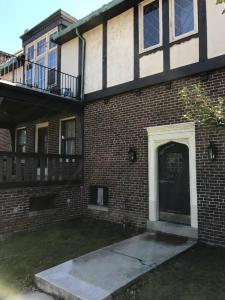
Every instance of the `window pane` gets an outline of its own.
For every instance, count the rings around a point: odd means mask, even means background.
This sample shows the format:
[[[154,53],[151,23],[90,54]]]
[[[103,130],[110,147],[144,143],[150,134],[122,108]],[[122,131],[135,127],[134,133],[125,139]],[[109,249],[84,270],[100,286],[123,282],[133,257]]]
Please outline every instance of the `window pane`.
[[[144,17],[143,23],[144,21],[144,47],[145,49],[153,46],[159,44],[160,40],[160,34],[159,15],[159,0],[157,0],[145,6],[144,5],[143,19]]]
[[[51,41],[51,38],[55,37],[53,36],[57,34],[57,32],[54,32],[54,33],[50,35],[49,40],[49,49],[51,49],[57,46],[56,45],[55,43]]]
[[[27,67],[26,77],[27,85],[28,85],[32,86],[33,82],[33,66],[32,64],[28,64]]]
[[[34,46],[32,46],[28,48],[27,57],[28,60],[33,60],[34,58]]]
[[[65,138],[74,138],[75,136],[75,120],[68,120],[70,121],[66,121],[65,124]]]
[[[45,67],[44,69],[45,62],[45,58],[40,58],[42,59],[37,60],[35,67],[35,87],[43,89],[45,89]]]
[[[25,152],[26,150],[26,129],[21,129],[17,130],[17,152]]]
[[[37,56],[41,55],[41,54],[45,53],[46,45],[46,39],[45,38],[43,39],[37,43]]]
[[[51,51],[48,55],[48,67],[52,69],[56,69],[57,67],[56,51]]]
[[[65,154],[68,155],[74,155],[75,153],[75,140],[67,140],[65,143]]]
[[[177,36],[190,32],[194,30],[194,5],[193,1],[195,0],[174,0],[175,6],[175,36]]]

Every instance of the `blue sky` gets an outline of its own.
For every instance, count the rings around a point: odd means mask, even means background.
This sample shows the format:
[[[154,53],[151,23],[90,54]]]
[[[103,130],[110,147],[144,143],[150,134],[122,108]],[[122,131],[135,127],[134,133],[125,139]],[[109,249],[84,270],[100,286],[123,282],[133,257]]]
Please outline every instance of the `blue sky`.
[[[0,24],[0,50],[10,53],[12,53],[16,51],[22,47],[21,40],[19,37],[23,34],[24,30],[28,28],[30,29],[37,24],[54,12],[60,8],[71,14],[73,16],[79,19],[85,16],[94,10],[111,1],[109,0],[35,0],[0,0],[1,13]]]

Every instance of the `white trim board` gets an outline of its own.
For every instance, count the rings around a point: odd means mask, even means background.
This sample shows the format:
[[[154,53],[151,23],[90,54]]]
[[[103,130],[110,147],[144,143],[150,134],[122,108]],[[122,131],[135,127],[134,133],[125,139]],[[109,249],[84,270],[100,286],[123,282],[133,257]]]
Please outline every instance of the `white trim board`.
[[[191,122],[189,123],[184,123],[161,126],[147,128],[148,136],[148,157],[149,179],[149,221],[159,221],[159,210],[158,187],[158,148],[162,145],[166,144],[170,142],[175,142],[179,143],[184,144],[189,147],[189,161],[190,183],[190,195],[191,217],[191,227],[198,228],[198,218],[197,195],[196,168],[196,155],[195,132],[195,124]]]

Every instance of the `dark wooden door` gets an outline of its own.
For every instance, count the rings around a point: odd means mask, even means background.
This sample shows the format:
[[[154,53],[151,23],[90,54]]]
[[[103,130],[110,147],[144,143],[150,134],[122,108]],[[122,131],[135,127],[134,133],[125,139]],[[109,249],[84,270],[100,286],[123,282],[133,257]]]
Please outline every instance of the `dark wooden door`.
[[[189,179],[189,150],[187,146],[179,143],[172,142],[167,144],[160,147],[158,151],[158,159],[159,181],[159,204],[160,212],[173,213],[173,214],[190,215],[190,202]]]

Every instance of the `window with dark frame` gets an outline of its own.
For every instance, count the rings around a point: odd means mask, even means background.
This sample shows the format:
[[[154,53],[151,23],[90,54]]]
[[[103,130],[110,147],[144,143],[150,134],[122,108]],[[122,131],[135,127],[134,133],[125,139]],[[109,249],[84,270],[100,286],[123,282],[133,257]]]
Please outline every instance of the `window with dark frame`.
[[[159,0],[157,0],[148,4],[143,7],[143,48],[146,49],[150,48],[159,44],[160,42],[160,13]]]
[[[177,37],[188,33],[194,31],[195,27],[194,16],[194,0],[174,0],[174,27],[175,37]]]
[[[49,49],[51,49],[57,46],[57,44],[51,40],[53,39],[51,38],[55,38],[53,37],[57,34],[57,30],[56,32],[52,33],[49,38]]]
[[[61,123],[61,154],[64,155],[75,155],[75,148],[76,130],[76,120],[74,119],[71,119],[67,120],[62,120]]]
[[[108,205],[108,187],[96,186],[90,186],[89,191],[90,195],[89,199],[89,204],[92,205],[102,207],[107,207]]]
[[[25,153],[26,151],[26,144],[27,136],[27,132],[26,128],[21,128],[23,129],[17,129],[16,132],[16,151],[20,153]]]

